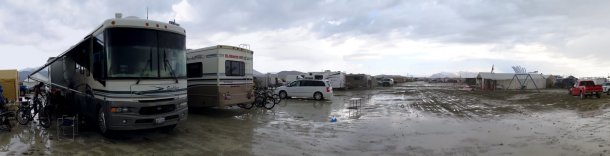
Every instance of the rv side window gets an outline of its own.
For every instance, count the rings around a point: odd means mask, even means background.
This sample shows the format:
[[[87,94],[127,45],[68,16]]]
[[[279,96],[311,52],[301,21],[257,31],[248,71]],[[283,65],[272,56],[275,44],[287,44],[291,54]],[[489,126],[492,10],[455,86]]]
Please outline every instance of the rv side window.
[[[225,75],[228,76],[245,76],[245,63],[240,61],[234,61],[226,60],[225,63]]]
[[[191,63],[187,64],[187,77],[189,78],[198,77],[202,77],[202,64],[201,62],[197,62],[195,63]]]
[[[103,83],[102,77],[103,79],[105,76],[104,63],[103,65],[105,53],[104,52],[104,33],[99,33],[93,40],[93,60],[92,74],[94,78],[95,79]]]
[[[314,79],[318,80],[322,80],[323,79],[323,75],[316,75],[315,74]]]

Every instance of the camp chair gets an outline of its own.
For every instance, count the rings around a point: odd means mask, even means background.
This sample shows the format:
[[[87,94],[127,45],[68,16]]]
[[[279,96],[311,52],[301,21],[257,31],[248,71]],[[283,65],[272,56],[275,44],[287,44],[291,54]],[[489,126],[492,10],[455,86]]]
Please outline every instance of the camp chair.
[[[58,138],[61,136],[60,133],[63,135],[72,135],[72,139],[74,139],[75,136],[78,135],[78,114],[74,115],[76,116],[70,116],[64,115],[60,118],[57,119],[57,128]],[[69,130],[71,129],[70,133],[69,133],[65,131]]]

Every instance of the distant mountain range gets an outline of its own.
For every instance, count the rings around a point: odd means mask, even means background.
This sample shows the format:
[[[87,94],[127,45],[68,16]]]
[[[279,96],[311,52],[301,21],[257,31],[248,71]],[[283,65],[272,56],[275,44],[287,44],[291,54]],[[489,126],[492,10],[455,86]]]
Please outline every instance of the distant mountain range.
[[[303,75],[308,74],[303,72],[297,71],[281,71],[277,73],[279,79],[280,78],[284,79],[289,75]]]
[[[277,77],[283,79],[289,75],[303,75],[308,74],[303,72],[297,71],[282,71],[275,73],[261,73],[255,70],[254,70],[253,74],[255,75],[253,76],[265,76],[266,74],[270,74],[277,75]]]
[[[258,76],[263,75],[262,73],[256,70],[253,70],[253,74],[254,76]]]
[[[430,78],[455,78],[459,77],[459,75],[455,73],[447,72],[439,72],[441,73],[437,73],[430,76]]]
[[[33,71],[37,69],[34,68],[26,68],[18,71],[19,73],[19,81],[22,81],[28,78],[29,75],[32,74]],[[37,73],[44,76],[48,76],[48,70],[44,69],[46,70],[41,70],[41,71]]]
[[[442,72],[431,75],[430,78],[465,78],[472,78],[476,77],[478,73],[476,72],[469,72],[461,71],[456,73],[448,72]]]

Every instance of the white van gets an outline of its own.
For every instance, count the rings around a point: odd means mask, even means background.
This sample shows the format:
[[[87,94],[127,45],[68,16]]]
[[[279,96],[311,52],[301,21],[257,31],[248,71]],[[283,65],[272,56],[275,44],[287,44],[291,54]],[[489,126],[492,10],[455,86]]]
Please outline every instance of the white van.
[[[292,82],[285,86],[280,87],[275,90],[277,94],[279,94],[280,98],[299,97],[312,97],[316,100],[319,100],[331,98],[333,95],[333,90],[328,80],[298,80]]]

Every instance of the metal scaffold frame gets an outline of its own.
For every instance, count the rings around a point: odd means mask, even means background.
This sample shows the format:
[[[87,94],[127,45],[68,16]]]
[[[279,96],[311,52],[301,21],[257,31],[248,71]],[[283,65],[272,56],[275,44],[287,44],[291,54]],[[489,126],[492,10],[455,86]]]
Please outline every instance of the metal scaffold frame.
[[[514,75],[509,84],[507,88],[507,89],[510,88],[510,87],[515,79],[519,82],[520,86],[520,90],[522,90],[526,89],[528,80],[528,77],[531,80],[535,87],[538,92],[540,92],[539,88],[538,88],[536,83],[531,76],[531,74],[520,74],[518,73]],[[519,79],[519,75],[520,76],[522,75],[526,76],[524,80],[523,81]]]

